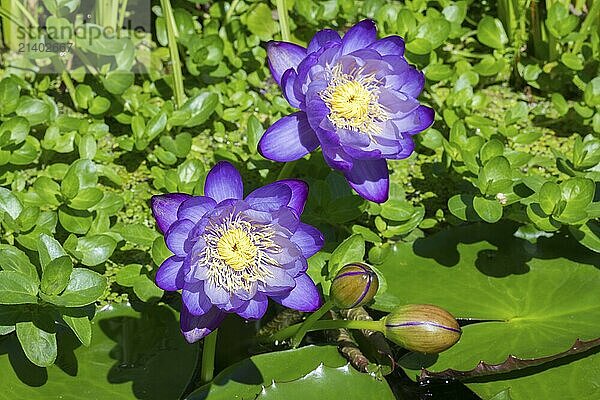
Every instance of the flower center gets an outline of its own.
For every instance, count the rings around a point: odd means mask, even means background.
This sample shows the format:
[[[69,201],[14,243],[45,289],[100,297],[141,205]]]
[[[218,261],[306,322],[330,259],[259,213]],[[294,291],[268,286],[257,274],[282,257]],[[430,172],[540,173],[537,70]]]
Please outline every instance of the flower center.
[[[271,226],[256,222],[249,219],[245,216],[233,210],[216,219],[206,227],[202,237],[206,243],[203,250],[194,256],[192,263],[199,268],[206,268],[208,277],[216,286],[221,287],[231,293],[242,290],[250,293],[257,282],[264,282],[266,278],[271,277],[273,268],[280,268],[279,264],[270,256],[282,250],[272,239],[275,234]]]
[[[224,262],[230,267],[237,271],[243,270],[254,263],[258,250],[246,232],[238,228],[234,228],[225,232],[218,241],[217,245],[218,253]]]
[[[379,102],[379,88],[380,84],[373,74],[362,75],[362,69],[358,69],[349,74],[343,73],[341,64],[337,64],[330,71],[331,77],[327,88],[318,93],[330,110],[329,119],[337,128],[352,130],[371,135],[381,133],[383,124],[389,117],[385,109]]]

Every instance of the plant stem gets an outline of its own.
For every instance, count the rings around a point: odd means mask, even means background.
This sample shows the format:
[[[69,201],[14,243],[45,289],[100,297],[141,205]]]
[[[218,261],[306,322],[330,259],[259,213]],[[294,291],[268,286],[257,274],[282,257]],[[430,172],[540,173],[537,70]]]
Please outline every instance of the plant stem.
[[[580,32],[581,36],[576,41],[573,48],[573,53],[576,54],[580,52],[584,42],[587,38],[592,24],[600,15],[600,1],[594,1],[591,6],[589,10],[588,14],[585,19],[581,26]]]
[[[216,329],[204,338],[202,353],[201,376],[201,383],[203,384],[212,381],[214,372],[214,365],[218,332],[218,329]]]
[[[332,300],[330,299],[317,310],[308,317],[307,317],[291,340],[291,345],[294,349],[298,347],[302,341],[305,335],[311,327],[329,311],[331,310],[334,304]]]
[[[122,0],[121,6],[118,15],[118,21],[117,28],[116,26],[120,36],[120,32],[124,24],[124,22],[127,6],[128,0]]]
[[[239,3],[240,0],[233,0],[231,3],[227,12],[224,19],[224,25],[228,23],[233,15],[235,9]]]
[[[183,104],[185,100],[185,96],[183,82],[182,68],[177,41],[178,34],[174,16],[171,5],[170,0],[161,0],[161,4],[163,15],[166,21],[167,34],[168,40],[168,45],[173,71],[173,80],[175,103],[177,108],[180,108]]]
[[[338,329],[342,328],[349,329],[364,329],[383,332],[384,326],[382,321],[346,320],[321,320],[315,322],[307,331],[325,330],[332,329]],[[271,336],[264,339],[263,341],[283,341],[295,335],[303,324],[296,324],[282,330]]]
[[[289,19],[287,7],[285,0],[277,0],[276,2],[277,6],[277,10],[282,39],[284,41],[289,42],[291,41],[291,37],[289,25]]]

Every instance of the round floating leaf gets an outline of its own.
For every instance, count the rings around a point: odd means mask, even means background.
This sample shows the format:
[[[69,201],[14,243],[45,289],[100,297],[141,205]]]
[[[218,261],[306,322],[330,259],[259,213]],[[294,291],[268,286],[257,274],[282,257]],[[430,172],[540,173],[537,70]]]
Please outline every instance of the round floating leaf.
[[[138,312],[129,307],[117,304],[100,310],[92,320],[92,341],[90,347],[81,346],[78,339],[66,330],[60,330],[57,334],[59,345],[55,367],[44,370],[33,366],[27,361],[14,335],[0,342],[0,368],[2,375],[0,382],[0,397],[7,399],[20,399],[41,400],[61,398],[65,400],[93,399],[98,400],[130,400],[135,398],[149,400],[180,399],[194,374],[200,346],[192,346],[186,343],[179,330],[177,314],[168,306],[147,306]]]
[[[267,398],[297,398],[293,396],[302,395],[304,399],[311,398],[339,398],[340,387],[344,388],[345,397],[349,399],[360,398],[393,399],[391,392],[385,381],[378,381],[369,375],[360,373],[346,366],[346,361],[339,354],[335,346],[309,346],[298,349],[263,354],[251,357],[227,368],[217,375],[211,383],[202,387],[188,396],[185,400],[194,400],[207,399],[213,400],[241,398],[260,398],[271,390],[263,390],[263,386],[273,389],[290,383],[291,387],[285,389],[285,393],[292,389],[292,397],[271,397],[278,394],[271,392]],[[363,390],[367,388],[371,391],[365,395]],[[323,372],[319,379],[318,372]],[[364,394],[359,397],[358,393]]]
[[[333,368],[321,365],[303,377],[293,381],[280,383],[275,382],[263,389],[256,399],[274,400],[278,399],[301,400],[309,398],[325,398],[330,399],[339,398],[360,400],[369,398],[383,400],[396,398],[385,381],[378,380],[369,374],[360,373],[348,364],[342,367]],[[340,395],[340,387],[344,387],[344,394]]]
[[[440,371],[447,368],[470,370],[481,360],[493,364],[501,363],[511,354],[521,358],[533,358],[551,355],[568,349],[577,339],[587,340],[600,337],[600,305],[597,300],[597,294],[600,290],[600,264],[597,254],[586,251],[575,242],[565,237],[539,238],[536,244],[511,236],[518,226],[508,223],[497,223],[492,226],[476,224],[464,227],[448,229],[430,237],[407,244],[397,244],[380,269],[386,277],[388,286],[385,298],[375,304],[376,308],[390,310],[397,304],[428,303],[443,307],[457,317],[483,321],[463,327],[463,334],[458,344],[437,356],[426,356],[415,355],[405,358],[402,365],[413,377],[422,366],[432,371]]]

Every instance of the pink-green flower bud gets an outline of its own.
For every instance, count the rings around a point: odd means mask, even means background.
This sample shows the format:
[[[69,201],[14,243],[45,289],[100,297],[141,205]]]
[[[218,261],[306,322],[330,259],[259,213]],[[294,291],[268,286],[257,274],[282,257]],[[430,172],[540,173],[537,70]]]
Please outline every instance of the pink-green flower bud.
[[[360,263],[351,263],[341,268],[332,282],[330,292],[330,296],[336,306],[341,309],[347,309],[361,306],[371,301],[377,292],[379,286],[378,277],[368,264]]]
[[[393,342],[409,350],[424,353],[439,353],[453,346],[460,338],[462,331],[455,318],[445,310],[437,306],[420,304],[418,305],[407,305],[399,307],[385,317],[384,321],[385,325],[384,335]]]

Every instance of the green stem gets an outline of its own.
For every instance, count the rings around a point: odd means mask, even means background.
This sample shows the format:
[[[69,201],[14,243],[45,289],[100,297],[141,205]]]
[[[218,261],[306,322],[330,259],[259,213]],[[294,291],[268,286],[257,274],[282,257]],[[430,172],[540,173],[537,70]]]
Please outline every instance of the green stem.
[[[299,346],[308,330],[329,311],[331,310],[334,305],[333,301],[330,299],[317,310],[313,313],[303,322],[298,330],[291,340],[291,346],[296,349]]]
[[[591,6],[589,10],[588,14],[585,19],[581,26],[580,32],[581,36],[576,41],[573,48],[573,53],[576,54],[580,52],[584,42],[587,38],[592,24],[598,17],[600,13],[600,1],[594,1]]]
[[[224,23],[224,25],[228,23],[233,15],[235,9],[239,3],[240,0],[233,0],[230,5],[228,10],[225,16]]]
[[[173,72],[173,80],[175,103],[177,108],[180,108],[183,104],[185,100],[185,96],[183,82],[182,68],[177,41],[178,34],[175,20],[171,5],[170,0],[161,0],[161,4],[163,15],[166,21],[167,34],[168,40],[168,46],[172,64]]]
[[[61,78],[64,83],[66,87],[72,102],[76,110],[79,110],[80,108],[76,98],[75,91],[75,87],[73,82],[61,59],[55,55],[51,57],[51,61],[56,68],[61,71]]]
[[[201,383],[203,384],[212,381],[214,372],[214,365],[218,332],[217,329],[204,338],[202,353],[201,378]]]
[[[120,32],[124,24],[124,22],[126,11],[128,0],[123,0],[119,13],[118,12],[119,17],[117,26],[117,30]]]
[[[288,178],[291,176],[293,171],[295,167],[296,161],[292,161],[290,162],[284,163],[284,165],[278,175],[278,176],[277,180],[280,180]]]
[[[291,37],[289,25],[289,19],[287,7],[285,0],[276,0],[279,23],[281,32],[282,40],[287,42],[291,42]]]
[[[321,320],[315,322],[307,331],[325,330],[334,329],[362,329],[383,332],[384,326],[382,321],[349,320]],[[295,335],[302,325],[302,323],[293,325],[282,330],[273,335],[266,338],[262,341],[283,341]]]

